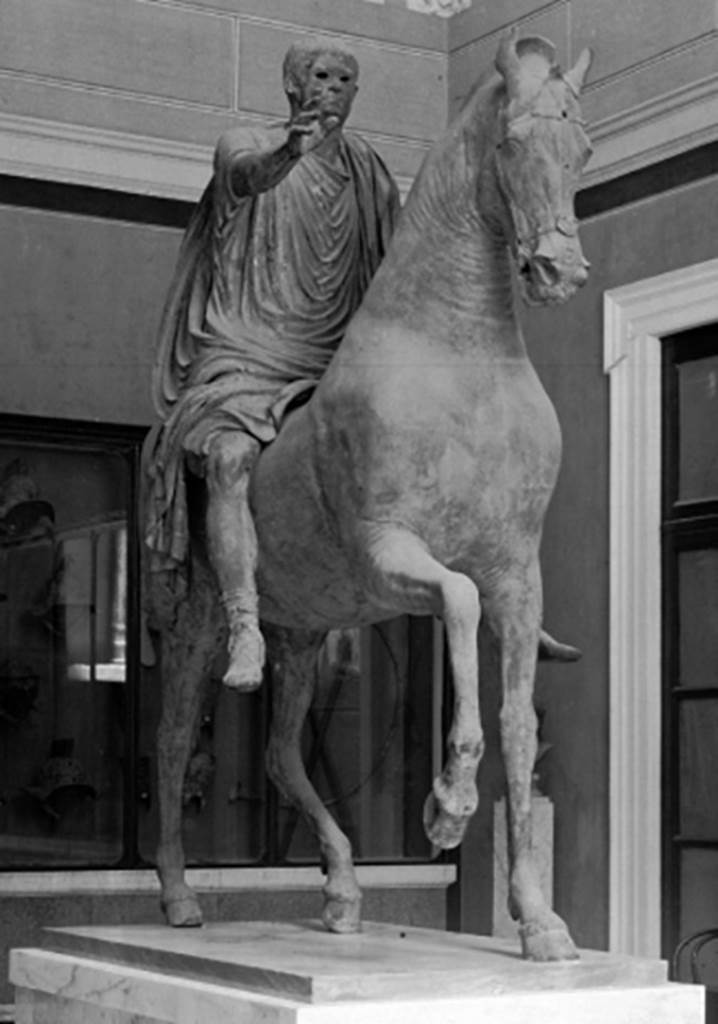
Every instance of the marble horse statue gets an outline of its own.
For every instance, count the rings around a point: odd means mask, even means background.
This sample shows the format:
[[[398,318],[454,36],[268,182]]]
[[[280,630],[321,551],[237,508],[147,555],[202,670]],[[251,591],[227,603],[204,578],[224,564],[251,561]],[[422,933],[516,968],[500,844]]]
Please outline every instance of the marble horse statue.
[[[502,691],[500,734],[508,788],[511,913],[519,924],[523,956],[542,962],[577,956],[568,928],[542,897],[531,848],[531,778],[536,749],[536,721],[532,698],[537,651],[568,657],[572,651],[543,633],[539,550],[543,521],[560,466],[561,436],[556,414],[529,359],[517,316],[517,291],[530,303],[562,303],[588,278],[573,209],[574,191],[590,151],[577,99],[591,59],[585,50],[569,72],[561,73],[550,42],[510,34],[501,42],[493,71],[475,86],[452,125],[430,151],[414,183],[385,256],[310,402],[290,414],[278,438],[263,451],[253,472],[250,496],[259,539],[258,589],[271,676],[273,713],[266,768],[279,789],[305,816],[317,836],[325,872],[323,922],[331,932],[351,932],[360,928],[360,898],[350,844],[316,793],[302,763],[299,734],[312,697],[315,657],[329,629],[376,623],[403,613],[438,617],[445,625],[455,700],[444,765],[424,805],[424,828],[431,842],[444,850],[459,845],[478,801],[476,774],[485,744],[480,719],[477,632],[481,618],[499,647]],[[164,910],[173,926],[201,924],[198,898],[185,882],[181,830],[181,791],[206,678],[222,637],[217,588],[197,537],[192,552],[192,583],[172,635],[163,636],[163,710],[159,733],[160,837],[158,864]]]

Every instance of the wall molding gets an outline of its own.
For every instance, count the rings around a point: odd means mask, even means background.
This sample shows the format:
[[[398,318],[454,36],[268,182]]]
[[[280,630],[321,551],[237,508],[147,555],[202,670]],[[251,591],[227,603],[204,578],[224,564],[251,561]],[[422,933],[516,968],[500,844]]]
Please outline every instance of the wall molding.
[[[199,198],[211,175],[213,151],[212,147],[98,128],[14,115],[0,112],[0,174],[30,178],[194,202]],[[407,194],[413,179],[405,175],[395,175],[403,199]]]
[[[587,188],[669,158],[718,139],[718,73],[708,78],[663,95],[611,116],[591,123],[589,129],[595,152],[583,176],[581,188]]]
[[[604,369],[610,378],[610,762],[609,946],[612,951],[641,956],[659,956],[661,940],[661,706],[660,695],[661,663],[661,336],[718,320],[718,263],[718,258],[608,291],[604,297]]]
[[[0,113],[0,173],[18,176],[194,201],[199,197],[211,173],[213,152],[210,147],[85,126],[8,114]]]
[[[212,150],[209,146],[0,112],[0,173],[117,190],[126,192],[193,201],[198,198],[211,172]],[[718,139],[718,74],[593,123],[590,130],[595,152],[581,181],[584,190]],[[404,197],[411,186],[412,176],[403,175],[397,181]],[[401,141],[415,147],[415,140],[390,139],[391,144]],[[263,120],[245,114],[248,120]]]

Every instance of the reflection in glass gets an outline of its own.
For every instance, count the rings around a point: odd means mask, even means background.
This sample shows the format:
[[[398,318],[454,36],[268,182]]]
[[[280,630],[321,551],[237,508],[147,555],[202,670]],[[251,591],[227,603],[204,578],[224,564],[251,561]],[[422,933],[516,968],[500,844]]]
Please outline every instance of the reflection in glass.
[[[423,680],[419,671],[409,672],[409,621],[405,617],[376,627],[331,631],[319,657],[315,694],[303,733],[303,758],[312,784],[350,840],[356,860],[381,861],[426,860],[432,854],[422,828],[422,805],[432,783],[432,696],[428,665]],[[267,782],[264,768],[266,740],[271,701],[271,680],[256,693],[238,696],[220,684],[224,668],[222,652],[214,668],[212,685],[200,715],[200,725],[184,784],[183,833],[188,865],[318,863],[318,843],[301,816]],[[157,664],[146,668],[141,690],[140,749],[148,763],[152,763],[161,689]],[[147,860],[153,862],[157,840],[157,806],[152,769],[149,797],[140,818],[140,850]]]
[[[681,851],[680,860],[680,882],[681,888],[679,932],[681,936],[688,936],[702,929],[714,927],[718,918],[718,849],[686,848]]]
[[[126,542],[127,466],[119,454],[87,448],[77,450],[59,445],[2,443],[0,449],[0,785],[0,865],[24,867],[114,863],[121,854],[124,687],[111,685],[125,681],[124,637],[126,614]]]
[[[678,364],[679,420],[679,500],[686,501],[713,499],[718,497],[718,355]]]
[[[718,776],[718,700],[703,698],[682,701],[680,707],[679,731],[680,769],[680,832],[683,837],[718,840],[718,801],[716,797],[716,780]]]
[[[369,628],[338,630],[328,635],[319,663],[316,694],[304,732],[304,758],[312,783],[350,840],[356,860],[426,859],[431,852],[421,826],[423,802],[431,784],[431,706],[414,699],[408,668],[408,619],[404,617]],[[279,861],[317,861],[317,843],[294,809],[281,803],[279,818]]]
[[[682,551],[679,555],[679,642],[680,671],[679,680],[681,686],[702,687],[718,685],[718,548]]]

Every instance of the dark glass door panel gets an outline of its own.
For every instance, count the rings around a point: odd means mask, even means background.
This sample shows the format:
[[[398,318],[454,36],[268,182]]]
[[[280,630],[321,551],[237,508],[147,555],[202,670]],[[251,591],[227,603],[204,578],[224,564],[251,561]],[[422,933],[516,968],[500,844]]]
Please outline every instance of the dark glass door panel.
[[[718,547],[684,550],[678,552],[678,621],[679,676],[676,682],[682,687],[718,687]]]
[[[681,701],[679,709],[679,824],[681,836],[715,841],[718,847],[718,699],[693,699]]]
[[[678,381],[679,435],[678,497],[680,501],[692,501],[718,499],[718,354],[677,364]]]

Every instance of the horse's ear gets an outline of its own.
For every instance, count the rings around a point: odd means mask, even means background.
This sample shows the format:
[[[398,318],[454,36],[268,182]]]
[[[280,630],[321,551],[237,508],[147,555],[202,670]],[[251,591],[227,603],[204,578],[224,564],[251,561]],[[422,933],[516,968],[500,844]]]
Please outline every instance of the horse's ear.
[[[510,100],[529,101],[534,97],[555,67],[555,48],[551,42],[539,36],[518,40],[518,30],[515,26],[501,41],[495,62],[496,68],[504,78]]]
[[[576,96],[578,96],[582,88],[588,71],[592,61],[592,53],[590,49],[586,48],[580,54],[574,67],[563,76]]]
[[[495,60],[495,67],[504,78],[510,98],[518,95],[520,88],[520,78],[521,66],[516,47],[518,36],[518,28],[514,26],[502,37]]]

